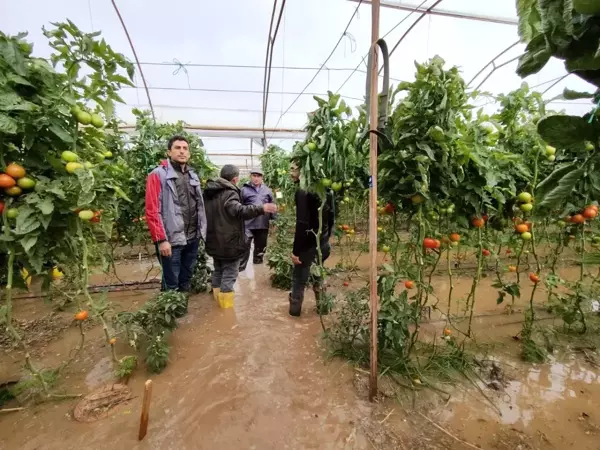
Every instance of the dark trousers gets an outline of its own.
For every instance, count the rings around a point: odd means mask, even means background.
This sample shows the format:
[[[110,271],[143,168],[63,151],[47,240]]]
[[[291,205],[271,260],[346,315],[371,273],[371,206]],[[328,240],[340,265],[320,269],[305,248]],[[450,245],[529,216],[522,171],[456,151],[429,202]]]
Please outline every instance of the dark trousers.
[[[213,258],[214,267],[211,284],[213,289],[220,289],[222,293],[233,292],[235,283],[239,272],[240,262],[239,260],[225,261]]]
[[[157,244],[156,247],[157,255],[162,267],[162,285],[161,290],[165,291],[170,290],[177,290],[181,292],[189,292],[190,288],[190,284],[197,258],[199,246],[199,239],[195,239],[187,242],[187,244],[182,246],[171,246],[172,253],[170,257],[165,257],[160,254]]]
[[[240,265],[240,271],[244,271],[246,269],[249,259],[251,251],[251,247],[252,241],[254,241],[253,264],[261,264],[263,261],[263,257],[266,250],[269,230],[267,229],[256,229],[254,230],[248,230],[253,234],[249,238],[247,235],[247,249],[241,260]]]
[[[301,302],[303,300],[305,288],[311,273],[311,265],[318,260],[318,255],[317,248],[315,247],[295,256],[300,257],[301,264],[294,266],[292,281],[292,289],[291,296],[293,300]],[[321,242],[321,250],[323,262],[330,256],[330,246],[328,240]],[[314,284],[318,287],[323,280],[317,279]]]

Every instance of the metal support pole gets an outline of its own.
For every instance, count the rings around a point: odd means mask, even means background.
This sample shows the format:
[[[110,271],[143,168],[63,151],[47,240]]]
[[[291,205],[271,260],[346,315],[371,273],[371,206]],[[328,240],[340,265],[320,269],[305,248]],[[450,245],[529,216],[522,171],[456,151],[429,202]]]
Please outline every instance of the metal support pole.
[[[371,179],[369,209],[369,249],[370,271],[369,275],[370,289],[371,329],[370,356],[370,369],[369,398],[372,402],[377,394],[378,369],[377,338],[378,293],[377,284],[377,154],[378,138],[376,134],[371,132],[369,136],[370,142],[370,171]],[[379,24],[380,0],[372,0],[372,24],[371,41],[372,63],[369,69],[371,73],[370,98],[370,130],[378,130],[378,79],[378,47],[377,42],[379,38]]]

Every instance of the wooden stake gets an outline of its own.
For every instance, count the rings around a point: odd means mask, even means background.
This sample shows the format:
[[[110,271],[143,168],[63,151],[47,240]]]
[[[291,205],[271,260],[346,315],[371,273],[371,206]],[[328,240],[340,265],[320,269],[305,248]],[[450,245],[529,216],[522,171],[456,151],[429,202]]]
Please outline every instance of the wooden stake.
[[[138,440],[143,440],[146,435],[147,431],[148,424],[149,418],[149,412],[151,399],[152,387],[152,380],[147,380],[145,384],[140,423],[139,431]]]
[[[377,135],[370,132],[370,171],[371,179],[369,209],[369,227],[370,293],[371,327],[370,357],[371,365],[369,389],[369,398],[372,402],[377,394],[378,361],[377,350],[377,326],[378,304],[377,279],[377,162],[378,146]],[[371,50],[373,54],[371,67],[370,106],[370,130],[378,130],[378,107],[379,103],[378,86],[378,47],[376,43],[379,38],[379,22],[380,0],[372,0],[372,17]]]

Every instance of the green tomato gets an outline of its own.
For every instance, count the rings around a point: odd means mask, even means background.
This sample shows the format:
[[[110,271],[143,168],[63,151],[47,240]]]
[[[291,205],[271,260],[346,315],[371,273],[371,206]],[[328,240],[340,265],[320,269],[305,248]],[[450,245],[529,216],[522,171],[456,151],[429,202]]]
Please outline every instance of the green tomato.
[[[104,121],[102,117],[98,114],[92,114],[91,117],[91,123],[94,127],[99,128],[103,127],[104,125]]]
[[[97,152],[96,157],[99,162],[103,162],[105,159],[105,157],[103,153],[98,153]]]
[[[79,111],[75,116],[78,122],[83,125],[88,125],[91,123],[92,119],[92,115],[84,111]]]
[[[75,153],[71,151],[63,151],[61,155],[61,159],[66,162],[76,162],[78,159],[78,155]]]
[[[594,144],[588,141],[585,144],[585,149],[588,151],[593,151],[595,149]]]
[[[334,182],[331,187],[334,192],[339,192],[342,188],[342,183],[340,182]]]
[[[425,200],[425,199],[422,195],[418,194],[411,196],[411,200],[413,204],[420,204],[424,202]]]
[[[106,159],[110,159],[114,156],[113,155],[111,151],[105,151],[103,154],[103,155]]]
[[[520,209],[525,212],[529,212],[532,211],[533,207],[533,204],[529,203],[524,203],[520,205]]]
[[[525,232],[521,234],[521,239],[527,241],[532,239],[532,234],[529,232]]]
[[[555,161],[556,157],[555,155],[549,155],[548,157],[547,155],[547,160],[552,162]]]
[[[27,177],[26,177],[18,179],[17,181],[17,185],[21,188],[25,190],[29,190],[34,188],[36,184],[35,180],[32,179]]]
[[[68,162],[65,167],[67,172],[71,174],[75,173],[76,171],[83,168],[83,165],[79,163],[75,162]]]
[[[85,169],[89,169],[88,170],[93,168],[94,166],[91,162],[87,161],[83,163],[83,165]]]
[[[546,155],[550,156],[551,155],[555,155],[556,151],[557,150],[553,147],[548,145],[547,147],[546,145]]]
[[[350,202],[350,198],[348,197],[344,197],[343,201],[346,203],[349,203]]]
[[[532,196],[530,193],[526,192],[521,192],[518,196],[518,200],[521,202],[525,203],[529,203],[531,202],[533,197]]]
[[[313,142],[309,142],[307,145],[309,151],[313,151],[317,149],[317,147],[315,143]]]
[[[562,228],[566,227],[566,222],[561,220],[557,222],[557,225]]]
[[[351,187],[351,183],[349,182],[345,182],[344,185],[346,187]]]
[[[8,219],[14,219],[18,216],[19,212],[17,208],[10,208],[6,210],[6,215]]]
[[[78,213],[79,218],[84,221],[88,221],[92,219],[94,216],[94,212],[90,210],[83,210]]]
[[[332,181],[330,179],[326,178],[322,178],[320,181],[322,186],[327,188],[332,186]]]
[[[452,247],[457,247],[459,246],[459,242],[455,241],[452,241],[451,244]]]

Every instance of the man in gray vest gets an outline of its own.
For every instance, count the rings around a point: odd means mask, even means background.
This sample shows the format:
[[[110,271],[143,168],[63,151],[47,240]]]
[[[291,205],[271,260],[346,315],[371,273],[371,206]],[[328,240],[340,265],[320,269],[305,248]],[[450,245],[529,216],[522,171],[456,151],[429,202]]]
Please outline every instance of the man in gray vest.
[[[254,239],[253,265],[262,264],[264,255],[266,250],[269,230],[269,221],[275,218],[273,214],[266,214],[247,220],[245,224],[246,234],[248,241],[248,248],[242,259],[240,266],[240,271],[244,271],[247,265],[250,255],[252,242]],[[269,187],[264,184],[262,169],[254,168],[251,173],[251,178],[250,182],[244,184],[241,191],[243,205],[255,205],[260,206],[271,203],[275,203],[273,193]]]
[[[203,197],[198,176],[187,164],[191,156],[188,141],[184,136],[173,136],[168,143],[168,159],[163,161],[149,175],[146,182],[146,195],[145,200],[146,218],[152,239],[154,241],[163,272],[162,283],[162,290],[177,290],[181,292],[189,292],[190,282],[197,257],[200,238],[205,240],[207,223]]]

